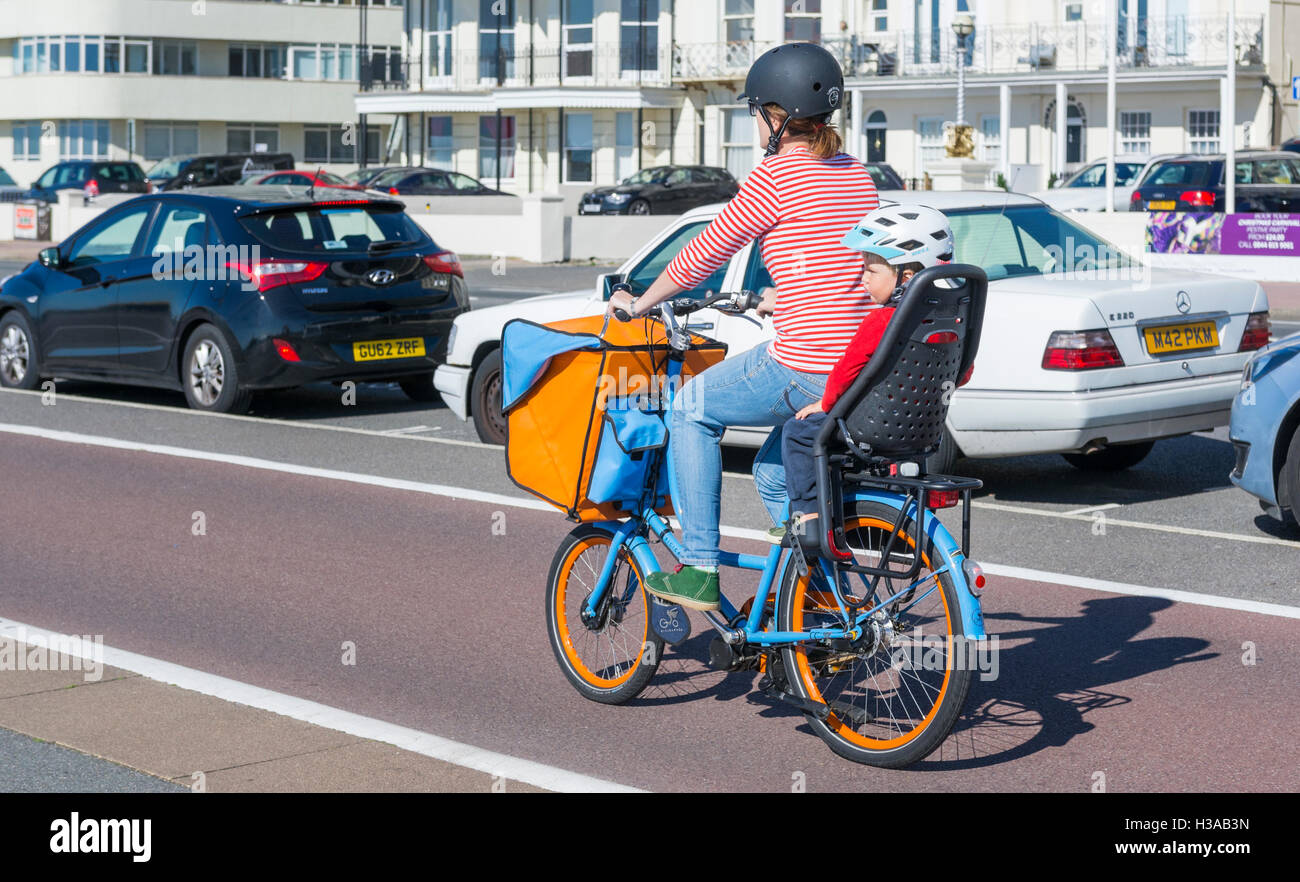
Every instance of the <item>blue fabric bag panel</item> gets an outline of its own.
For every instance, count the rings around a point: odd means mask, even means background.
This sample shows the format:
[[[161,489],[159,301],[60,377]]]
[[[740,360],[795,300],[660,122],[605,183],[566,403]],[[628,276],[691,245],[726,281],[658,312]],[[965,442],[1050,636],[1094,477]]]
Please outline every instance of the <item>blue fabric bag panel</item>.
[[[608,404],[586,496],[593,503],[612,502],[632,507],[639,501],[653,450],[663,447],[667,439],[667,429],[661,413],[641,410],[626,400],[611,399]],[[666,499],[668,492],[667,465],[661,469],[655,496]]]

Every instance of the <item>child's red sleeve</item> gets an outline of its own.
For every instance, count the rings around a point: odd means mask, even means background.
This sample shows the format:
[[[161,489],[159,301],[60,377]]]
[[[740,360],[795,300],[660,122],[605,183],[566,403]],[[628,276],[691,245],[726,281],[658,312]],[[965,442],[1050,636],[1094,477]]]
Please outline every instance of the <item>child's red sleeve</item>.
[[[893,306],[872,310],[864,320],[844,353],[831,371],[826,384],[822,400],[823,410],[828,413],[837,400],[852,384],[877,348],[894,311]]]

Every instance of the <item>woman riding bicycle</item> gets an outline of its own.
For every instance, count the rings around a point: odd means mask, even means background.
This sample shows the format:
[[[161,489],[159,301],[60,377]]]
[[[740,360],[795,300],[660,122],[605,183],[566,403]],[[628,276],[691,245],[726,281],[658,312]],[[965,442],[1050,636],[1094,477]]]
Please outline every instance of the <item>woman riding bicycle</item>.
[[[837,60],[819,45],[798,43],[773,48],[757,60],[748,74],[743,95],[767,145],[765,157],[746,179],[724,211],[681,251],[645,293],[635,299],[626,289],[612,295],[608,308],[641,317],[663,301],[699,285],[749,242],[759,239],[763,260],[776,285],[757,309],[773,316],[776,338],[710,368],[688,381],[673,402],[669,442],[670,487],[685,549],[678,572],[650,574],[645,588],[665,600],[701,610],[719,609],[718,574],[722,436],[727,426],[776,426],[756,457],[753,477],[774,524],[782,521],[786,501],[780,426],[803,407],[821,399],[827,377],[874,303],[863,285],[861,255],[842,246],[841,240],[860,218],[879,204],[874,184],[861,161],[841,151],[841,138],[828,123],[843,98],[843,76]]]

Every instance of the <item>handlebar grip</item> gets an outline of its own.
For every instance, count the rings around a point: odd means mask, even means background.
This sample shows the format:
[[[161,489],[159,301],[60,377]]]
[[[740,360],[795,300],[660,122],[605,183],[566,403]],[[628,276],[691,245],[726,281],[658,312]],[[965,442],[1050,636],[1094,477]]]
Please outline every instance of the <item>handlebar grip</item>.
[[[613,314],[616,319],[621,322],[627,322],[631,320],[632,316],[627,312],[619,308],[614,308]]]

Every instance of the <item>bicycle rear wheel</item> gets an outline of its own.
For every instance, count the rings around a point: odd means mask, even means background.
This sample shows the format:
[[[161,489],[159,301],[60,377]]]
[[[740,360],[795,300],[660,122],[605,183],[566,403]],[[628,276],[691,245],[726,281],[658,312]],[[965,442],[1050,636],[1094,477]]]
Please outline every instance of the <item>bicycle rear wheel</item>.
[[[591,525],[575,527],[560,546],[549,571],[546,612],[551,647],[563,673],[578,692],[588,699],[607,704],[621,704],[637,696],[651,680],[662,656],[663,642],[649,626],[649,605],[644,587],[644,574],[626,549],[621,549],[610,585],[593,618],[582,614],[610,552],[611,534]]]
[[[971,672],[959,652],[963,629],[954,583],[947,572],[935,576],[933,570],[952,561],[939,559],[927,536],[922,547],[922,567],[916,589],[873,614],[860,641],[807,641],[783,649],[784,666],[790,688],[800,697],[828,705],[831,713],[826,721],[807,714],[809,725],[838,755],[862,763],[887,768],[902,768],[925,758],[944,741],[958,718],[970,686]],[[797,631],[845,624],[833,592],[815,561],[811,561],[812,579],[788,566],[778,609],[778,630]],[[879,502],[858,502],[845,510],[845,533],[858,561],[879,566],[880,554],[893,531],[897,511]],[[916,527],[910,520],[903,525],[889,566],[903,574],[916,541]],[[908,587],[909,579],[881,578],[873,596],[877,603]],[[855,574],[844,575],[844,588],[860,598],[870,584]]]

